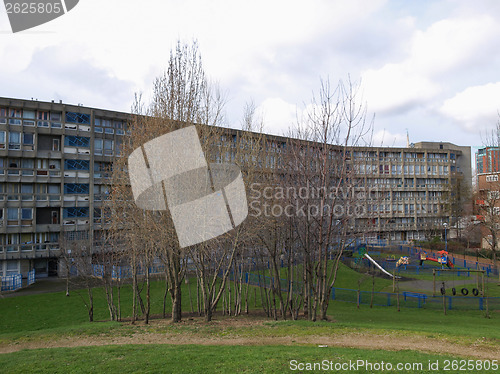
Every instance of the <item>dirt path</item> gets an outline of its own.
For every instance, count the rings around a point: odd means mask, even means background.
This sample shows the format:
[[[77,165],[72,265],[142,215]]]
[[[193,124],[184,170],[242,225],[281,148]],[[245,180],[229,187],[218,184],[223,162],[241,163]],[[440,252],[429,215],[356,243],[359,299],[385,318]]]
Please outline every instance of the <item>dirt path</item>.
[[[500,359],[500,346],[495,346],[479,340],[470,345],[466,345],[452,342],[445,339],[431,338],[416,335],[408,337],[390,333],[382,334],[352,332],[354,333],[337,333],[333,335],[281,336],[274,337],[270,336],[262,336],[248,337],[230,335],[224,336],[206,334],[202,336],[198,333],[191,333],[187,331],[180,333],[167,333],[144,331],[139,331],[128,336],[91,336],[63,337],[49,341],[25,341],[0,344],[0,353],[8,353],[26,349],[94,346],[136,344],[166,344],[183,345],[188,344],[211,345],[281,345],[285,346],[300,345],[326,345],[330,347],[343,347],[367,349],[377,349],[394,351],[407,350],[414,350],[427,353],[452,355],[458,357],[469,357],[481,359]],[[269,321],[252,321],[248,327],[259,325]],[[160,329],[164,322],[155,322]]]

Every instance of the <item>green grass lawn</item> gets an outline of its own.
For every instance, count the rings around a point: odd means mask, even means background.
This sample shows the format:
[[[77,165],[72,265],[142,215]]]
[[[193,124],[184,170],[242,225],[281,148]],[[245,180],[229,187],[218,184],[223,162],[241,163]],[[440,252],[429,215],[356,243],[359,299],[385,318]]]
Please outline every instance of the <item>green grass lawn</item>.
[[[62,292],[25,295],[0,299],[0,344],[21,344],[29,342],[47,342],[65,337],[75,340],[79,338],[133,336],[138,333],[169,334],[181,337],[187,335],[196,337],[263,338],[286,337],[292,342],[294,337],[317,336],[357,333],[373,336],[390,334],[402,339],[416,336],[430,339],[437,344],[443,341],[465,346],[476,345],[498,347],[500,343],[500,310],[492,310],[490,319],[484,318],[484,312],[477,310],[450,310],[446,316],[438,309],[402,308],[399,313],[395,307],[372,307],[363,304],[358,310],[355,304],[336,301],[330,302],[329,313],[331,321],[270,321],[250,326],[232,324],[220,326],[216,323],[192,322],[177,324],[154,324],[150,325],[110,322],[104,295],[102,289],[95,289],[95,320],[100,322],[89,323],[86,309],[79,294],[86,297],[85,290],[72,291],[69,298]],[[282,372],[290,370],[290,360],[295,359],[299,362],[319,362],[326,359],[337,363],[360,359],[375,362],[410,362],[425,363],[439,361],[442,369],[445,359],[461,358],[409,351],[393,351],[335,348],[321,348],[309,345],[274,346],[264,345],[231,346],[175,345],[113,345],[96,347],[58,348],[28,350],[0,355],[0,371],[9,373],[34,372],[52,373],[81,372],[221,372]],[[336,287],[355,288],[359,279],[364,279],[361,285],[362,289],[371,290],[371,279],[342,264]],[[154,281],[151,286],[152,314],[161,315],[164,286],[163,281]],[[193,306],[196,310],[196,282],[183,286],[183,311],[188,312],[191,308],[188,290],[190,286]],[[122,291],[122,317],[131,316],[131,286],[123,286]],[[249,287],[249,307],[255,311],[260,311],[260,289]],[[392,280],[376,278],[376,291],[391,284]],[[216,314],[214,320],[243,319],[247,317],[226,317]],[[170,313],[170,297],[168,296],[167,313]],[[445,372],[420,370],[406,372]],[[360,370],[356,372],[374,372]]]
[[[0,356],[0,364],[4,373],[38,373],[42,372],[59,373],[218,373],[277,373],[290,372],[294,367],[298,371],[300,363],[320,364],[327,365],[326,368],[334,368],[330,372],[345,373],[354,372],[344,365],[345,370],[335,370],[335,364],[349,365],[349,361],[360,364],[355,373],[371,373],[376,372],[366,367],[366,362],[373,364],[384,362],[385,368],[392,366],[392,370],[384,370],[385,372],[400,373],[456,373],[460,371],[444,371],[445,360],[456,360],[456,357],[421,353],[410,351],[400,351],[396,352],[376,350],[370,351],[358,349],[309,346],[212,346],[186,345],[182,346],[164,345],[126,345],[116,346],[48,349],[17,352]],[[429,362],[438,363],[440,370],[429,370]],[[396,368],[398,364],[406,364],[409,371]],[[492,372],[491,371],[474,371],[475,373]],[[313,372],[324,372],[322,369]]]

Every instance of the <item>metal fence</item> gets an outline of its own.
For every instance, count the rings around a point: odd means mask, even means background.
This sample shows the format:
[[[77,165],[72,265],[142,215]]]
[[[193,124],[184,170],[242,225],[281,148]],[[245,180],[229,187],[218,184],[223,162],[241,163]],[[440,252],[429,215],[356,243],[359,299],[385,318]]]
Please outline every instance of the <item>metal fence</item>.
[[[105,267],[104,265],[96,264],[92,264],[92,275],[99,278],[102,278],[106,272],[111,272],[111,278],[114,280],[131,279],[133,273],[130,266],[119,266]],[[162,274],[166,271],[164,265],[158,265],[160,264],[149,267],[149,274],[152,275]],[[144,276],[146,273],[146,268],[138,266],[137,271],[137,276]],[[77,275],[78,273],[75,267],[71,275]]]
[[[373,305],[382,306],[393,306],[397,305],[398,293],[376,292],[364,291],[360,291],[352,289],[336,288],[332,288],[332,292],[331,296],[332,300],[355,303],[360,302],[358,304],[371,305],[373,296]],[[489,309],[500,309],[500,297],[460,296],[444,296],[447,310],[485,310],[487,301]],[[434,309],[443,309],[443,296],[434,296],[420,293],[410,292],[403,292],[399,294],[399,306],[404,307]]]
[[[28,286],[35,283],[35,269],[32,269],[32,270],[28,272],[27,283]]]
[[[371,305],[373,296],[373,305],[380,306],[397,306],[399,296],[399,307],[434,309],[443,309],[443,296],[434,296],[420,293],[404,291],[399,294],[395,293],[385,292],[357,291],[359,290],[332,287],[330,299],[345,302],[357,303],[359,298],[359,304]],[[490,310],[495,309],[500,309],[500,297],[462,296],[445,296],[446,308],[450,310],[484,310],[487,302]],[[279,282],[275,282],[275,278],[259,274],[245,272],[236,275],[244,284],[248,284],[254,286],[267,288],[280,287],[282,292],[288,292],[291,288],[294,293],[303,291],[302,281],[289,282],[285,279],[280,279]],[[235,275],[232,271],[229,275],[229,280],[234,280]]]
[[[12,274],[14,275],[10,275],[2,277],[1,284],[1,291],[14,291],[19,289],[22,288],[22,275],[20,274]]]

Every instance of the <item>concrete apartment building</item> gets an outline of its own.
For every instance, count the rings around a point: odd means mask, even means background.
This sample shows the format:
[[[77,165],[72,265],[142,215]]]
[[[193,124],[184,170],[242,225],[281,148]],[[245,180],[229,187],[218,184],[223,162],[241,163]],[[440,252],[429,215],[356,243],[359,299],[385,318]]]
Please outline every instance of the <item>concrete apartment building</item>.
[[[450,202],[453,197],[451,192],[459,180],[466,189],[472,189],[471,158],[471,149],[467,146],[459,146],[445,142],[418,142],[406,148],[385,148],[381,147],[353,149],[353,162],[359,169],[358,177],[364,180],[364,185],[382,191],[371,208],[372,217],[358,219],[356,224],[362,231],[370,233],[375,238],[400,241],[421,240],[444,235],[444,223],[450,228],[456,224],[450,210]]]
[[[24,275],[34,268],[37,277],[54,276],[59,273],[59,243],[61,239],[69,241],[87,239],[98,243],[104,229],[102,222],[102,203],[106,198],[109,189],[106,172],[119,152],[123,137],[127,135],[126,127],[130,114],[52,102],[0,98],[0,277],[20,273]],[[421,142],[406,148],[378,147],[358,147],[350,149],[352,162],[358,166],[358,177],[366,187],[382,192],[370,205],[371,217],[358,218],[355,224],[356,228],[371,237],[393,240],[423,239],[444,232],[443,223],[451,223],[450,214],[445,205],[451,187],[459,178],[471,186],[471,148],[440,142]],[[270,136],[271,142],[277,149],[287,138]],[[239,130],[228,130],[232,137],[237,136]]]
[[[58,274],[59,241],[63,236],[65,240],[93,239],[98,240],[102,232],[101,215],[101,205],[108,192],[105,173],[119,149],[122,138],[126,133],[127,114],[107,111],[60,103],[0,98],[0,276],[18,273],[25,274],[34,268],[38,277]]]

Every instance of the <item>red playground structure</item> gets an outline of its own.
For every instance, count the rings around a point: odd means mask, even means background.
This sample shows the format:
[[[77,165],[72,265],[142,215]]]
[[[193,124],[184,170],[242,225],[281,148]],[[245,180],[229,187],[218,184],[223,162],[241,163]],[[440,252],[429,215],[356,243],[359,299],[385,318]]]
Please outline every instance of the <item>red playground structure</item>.
[[[436,253],[440,256],[436,260],[436,258],[429,257],[427,256],[427,252],[422,250],[420,253],[420,265],[422,266],[424,261],[432,261],[437,262],[443,266],[444,265],[445,265],[449,268],[453,268],[454,267],[453,263],[449,260],[448,256],[448,252],[444,250],[442,250]]]

